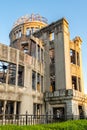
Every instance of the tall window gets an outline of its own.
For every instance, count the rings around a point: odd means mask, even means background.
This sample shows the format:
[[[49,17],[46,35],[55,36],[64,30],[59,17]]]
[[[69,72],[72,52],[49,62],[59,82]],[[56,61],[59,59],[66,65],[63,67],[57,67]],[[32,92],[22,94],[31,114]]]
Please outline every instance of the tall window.
[[[36,72],[34,71],[32,71],[32,89],[35,90],[36,90]]]
[[[16,40],[18,37],[18,30],[16,33]]]
[[[32,26],[31,30],[31,34],[34,33],[34,28]]]
[[[41,92],[40,91],[40,74],[38,72],[37,77],[37,91]]]
[[[80,59],[78,51],[77,53],[77,65],[81,66],[80,65]]]
[[[40,118],[41,113],[41,109],[42,105],[40,104],[38,104],[34,103],[33,106],[33,112],[34,118]]]
[[[78,79],[78,88],[81,93],[81,81],[79,77]]]
[[[51,86],[50,87],[52,91],[55,91],[55,62],[54,57],[55,59],[54,50],[55,49],[51,49],[49,50],[50,60],[50,82]]]
[[[22,33],[21,34],[21,30],[19,30],[19,37],[21,37]]]
[[[38,44],[38,61],[40,61],[40,46]]]
[[[14,102],[12,101],[7,101],[6,108],[6,114],[12,114],[14,113]],[[11,116],[12,115],[10,115],[10,116]]]
[[[31,32],[30,28],[27,28],[26,30],[26,34],[28,37],[31,33]]]
[[[24,66],[19,65],[18,70],[18,86],[24,86]]]
[[[77,90],[77,77],[76,76],[72,76],[72,85],[73,89]]]
[[[41,92],[43,92],[43,76],[41,76]]]
[[[30,55],[35,58],[36,58],[36,43],[33,41],[31,41],[30,48]]]
[[[1,101],[0,99],[0,114],[3,114],[4,106],[4,101]]]
[[[20,102],[16,102],[16,114],[19,114],[20,112]]]
[[[72,64],[76,64],[76,59],[75,54],[75,50],[70,49],[70,53],[71,61]]]
[[[43,64],[43,49],[41,49],[41,61]]]
[[[50,33],[50,41],[53,41],[54,39],[54,32]]]

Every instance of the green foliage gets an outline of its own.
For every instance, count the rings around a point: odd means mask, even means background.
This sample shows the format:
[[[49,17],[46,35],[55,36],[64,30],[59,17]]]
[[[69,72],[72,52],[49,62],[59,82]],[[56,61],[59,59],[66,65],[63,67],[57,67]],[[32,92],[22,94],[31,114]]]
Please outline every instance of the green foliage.
[[[0,126],[0,130],[87,130],[87,120],[77,120],[71,121],[73,120],[69,121],[68,121],[60,123],[46,124],[37,125],[25,126],[10,125],[6,125]]]

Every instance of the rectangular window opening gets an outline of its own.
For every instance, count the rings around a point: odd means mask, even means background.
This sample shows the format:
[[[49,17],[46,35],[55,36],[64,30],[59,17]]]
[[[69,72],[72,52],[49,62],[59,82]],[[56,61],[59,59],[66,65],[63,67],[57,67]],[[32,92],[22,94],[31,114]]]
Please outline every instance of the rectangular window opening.
[[[78,51],[77,54],[77,65],[80,66],[80,59]]]
[[[40,92],[40,75],[41,74],[37,73],[37,91]]]
[[[40,46],[38,44],[38,60],[40,63]]]
[[[24,84],[24,66],[19,65],[18,70],[18,86],[22,86],[23,88]]]
[[[40,104],[34,103],[33,106],[33,112],[34,118],[40,118],[40,116],[42,112],[41,108],[42,110],[42,105]]]
[[[35,90],[36,90],[36,72],[34,71],[32,71],[32,89]]]
[[[81,81],[79,77],[78,79],[78,88],[81,93]]]
[[[76,64],[76,59],[75,54],[75,50],[70,49],[70,53],[71,61],[72,64]]]
[[[3,83],[8,83],[7,79],[8,81],[8,69],[9,63],[8,62],[0,61],[0,82]]]
[[[78,90],[77,87],[77,77],[76,76],[72,76],[72,87],[73,89]]]
[[[32,40],[30,44],[30,55],[35,58],[36,58],[36,43]]]
[[[41,92],[45,91],[43,89],[43,76],[41,76]]]
[[[54,32],[53,32],[49,34],[49,38],[51,42],[52,41],[54,40]]]

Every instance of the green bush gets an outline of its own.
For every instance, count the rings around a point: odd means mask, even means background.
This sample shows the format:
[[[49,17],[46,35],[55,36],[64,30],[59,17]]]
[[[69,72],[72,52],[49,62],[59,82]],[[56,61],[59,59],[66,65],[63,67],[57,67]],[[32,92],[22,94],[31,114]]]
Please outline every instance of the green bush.
[[[68,121],[60,123],[46,124],[38,125],[24,126],[10,125],[6,125],[0,126],[0,130],[87,130],[87,120],[76,120],[72,121],[73,120],[69,121]]]

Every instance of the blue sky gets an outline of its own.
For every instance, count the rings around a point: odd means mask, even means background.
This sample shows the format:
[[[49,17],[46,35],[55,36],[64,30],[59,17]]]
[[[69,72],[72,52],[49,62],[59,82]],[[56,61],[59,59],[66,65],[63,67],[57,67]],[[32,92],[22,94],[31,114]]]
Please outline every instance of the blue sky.
[[[68,21],[69,22],[70,38],[72,39],[76,36],[80,36],[83,42],[82,45],[82,49],[83,67],[84,85],[86,93],[87,93],[87,59],[86,61],[87,53],[87,13],[87,0],[0,0],[0,42],[5,44],[9,45],[9,33],[12,27],[14,22],[20,17],[24,15],[33,13],[36,14],[38,13],[43,16],[47,18],[48,19],[48,23],[52,23],[52,22],[57,20],[63,17],[65,17]]]

